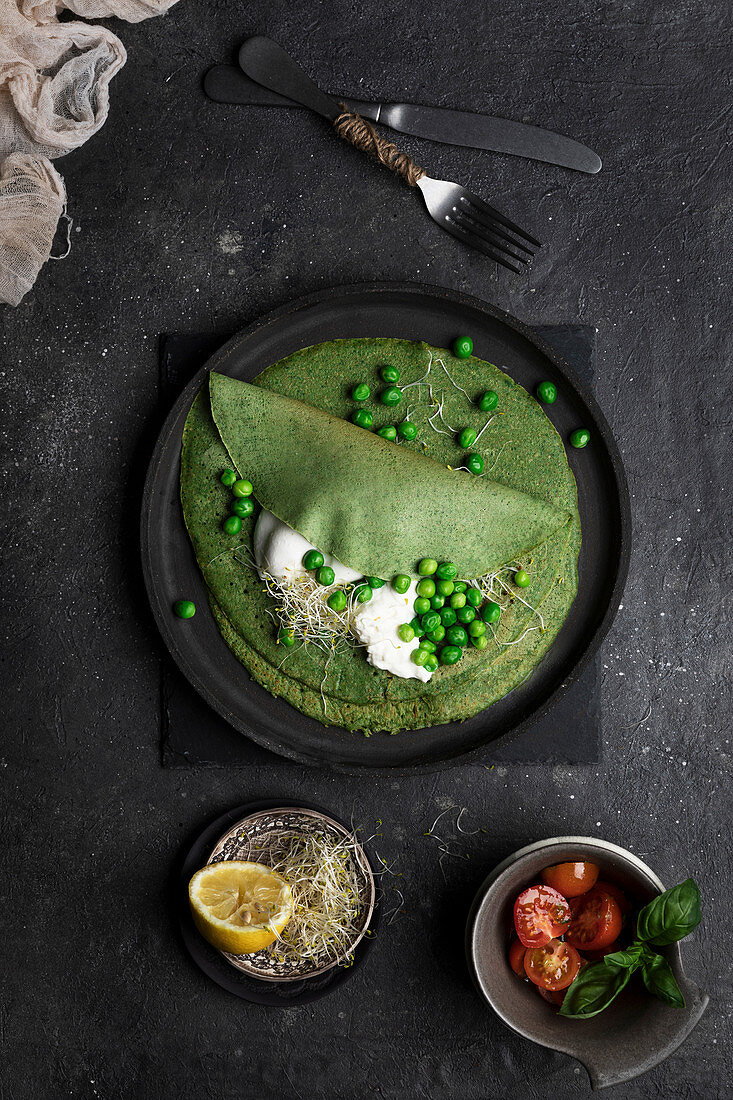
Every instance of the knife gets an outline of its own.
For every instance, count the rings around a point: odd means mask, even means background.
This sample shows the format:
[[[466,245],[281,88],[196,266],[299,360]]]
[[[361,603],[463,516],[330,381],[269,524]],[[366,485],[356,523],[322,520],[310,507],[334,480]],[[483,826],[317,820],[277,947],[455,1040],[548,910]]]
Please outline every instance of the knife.
[[[574,140],[547,130],[521,123],[477,113],[417,105],[393,103],[381,104],[348,98],[344,101],[349,109],[372,121],[389,127],[399,132],[444,143],[521,156],[593,174],[601,170],[602,162],[596,153]],[[258,84],[236,66],[216,65],[206,72],[203,84],[205,92],[210,99],[222,103],[297,108],[299,104]]]

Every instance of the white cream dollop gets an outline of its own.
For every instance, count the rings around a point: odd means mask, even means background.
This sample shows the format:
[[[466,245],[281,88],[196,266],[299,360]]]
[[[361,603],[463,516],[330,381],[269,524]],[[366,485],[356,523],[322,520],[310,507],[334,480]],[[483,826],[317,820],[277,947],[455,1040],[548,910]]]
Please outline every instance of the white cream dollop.
[[[414,664],[410,656],[419,645],[418,638],[406,643],[398,637],[397,627],[412,620],[412,607],[416,594],[414,580],[407,593],[399,594],[388,584],[373,590],[372,599],[367,603],[358,605],[353,618],[353,633],[366,649],[367,660],[375,667],[382,669],[402,678],[415,678],[427,683],[433,675],[427,670]],[[317,548],[270,512],[263,509],[258,517],[253,538],[254,555],[257,566],[279,580],[288,583],[307,573],[302,561],[306,551]],[[334,569],[335,583],[345,584],[360,579],[362,574],[344,565],[336,559],[324,553],[324,564]],[[324,600],[331,590],[324,588]]]

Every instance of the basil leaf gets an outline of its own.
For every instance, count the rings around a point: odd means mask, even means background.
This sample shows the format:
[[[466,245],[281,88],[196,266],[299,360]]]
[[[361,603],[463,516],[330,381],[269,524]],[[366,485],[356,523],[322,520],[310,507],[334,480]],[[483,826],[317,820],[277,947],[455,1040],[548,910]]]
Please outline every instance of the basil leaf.
[[[613,971],[634,970],[638,967],[641,957],[645,950],[643,945],[639,943],[635,943],[626,950],[621,950],[607,954],[602,961],[605,966]]]
[[[602,962],[596,962],[585,967],[569,987],[558,1013],[568,1018],[587,1019],[598,1014],[608,1006],[628,983],[632,970],[613,970]]]
[[[655,946],[666,946],[688,935],[700,922],[702,918],[699,888],[691,878],[679,885],[661,894],[640,910],[637,922],[637,938]]]
[[[685,1008],[685,1001],[670,966],[664,957],[656,954],[653,958],[644,961],[642,968],[642,976],[647,989],[663,1001],[675,1007]]]

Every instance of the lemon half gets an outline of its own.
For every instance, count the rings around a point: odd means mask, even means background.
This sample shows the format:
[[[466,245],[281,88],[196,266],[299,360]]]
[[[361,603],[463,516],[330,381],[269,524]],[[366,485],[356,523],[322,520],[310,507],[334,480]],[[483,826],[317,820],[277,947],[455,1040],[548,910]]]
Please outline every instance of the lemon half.
[[[189,899],[194,922],[201,935],[217,949],[233,954],[246,954],[261,950],[274,941],[284,928],[292,914],[292,898],[290,886],[283,877],[262,864],[242,861],[222,861],[205,866],[194,874],[189,883]]]

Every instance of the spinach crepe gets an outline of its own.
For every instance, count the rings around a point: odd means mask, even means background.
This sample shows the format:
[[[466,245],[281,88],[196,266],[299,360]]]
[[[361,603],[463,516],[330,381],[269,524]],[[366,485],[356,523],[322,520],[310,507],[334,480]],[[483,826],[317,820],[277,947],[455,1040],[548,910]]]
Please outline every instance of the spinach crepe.
[[[575,596],[580,535],[575,483],[560,439],[537,401],[499,369],[474,357],[462,360],[429,345],[385,338],[342,340],[303,349],[267,369],[251,385],[213,374],[194,402],[185,425],[181,463],[181,496],[186,524],[208,589],[212,610],[225,641],[256,680],[303,712],[322,721],[364,731],[414,729],[472,716],[516,687],[530,674],[560,629]],[[272,602],[252,562],[252,536],[256,515],[245,520],[238,536],[226,535],[222,528],[232,497],[219,478],[226,466],[252,481],[258,502],[318,547],[361,573],[389,579],[395,572],[413,574],[421,556],[456,562],[462,579],[483,578],[504,608],[485,650],[469,648],[458,665],[441,667],[428,683],[404,679],[369,665],[361,649],[350,647],[329,652],[314,645],[278,646]],[[418,431],[414,442],[392,443],[350,423],[353,384],[364,380],[379,391],[379,369],[387,364],[399,369],[402,398],[396,410],[370,400],[375,429],[409,418]],[[466,456],[457,445],[457,432],[467,426],[481,434],[473,448],[486,460],[482,478],[461,469]],[[498,408],[491,416],[478,410],[475,399],[489,388],[499,394]],[[515,569],[527,570],[532,583],[520,592],[510,583]]]

